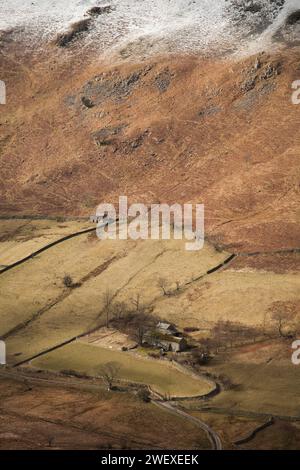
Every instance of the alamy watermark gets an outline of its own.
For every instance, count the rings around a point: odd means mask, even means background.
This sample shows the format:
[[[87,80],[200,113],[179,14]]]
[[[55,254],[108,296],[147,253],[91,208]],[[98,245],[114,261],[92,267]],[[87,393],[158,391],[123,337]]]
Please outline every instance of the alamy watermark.
[[[292,83],[292,89],[295,90],[292,94],[292,103],[295,105],[299,105],[300,103],[300,80],[297,80]]]
[[[6,86],[4,81],[0,80],[0,105],[5,105],[6,103]]]
[[[0,365],[5,365],[6,363],[6,346],[4,341],[0,340]]]
[[[185,249],[188,251],[197,251],[203,248],[204,242],[204,204],[175,204],[171,205],[165,204],[151,204],[150,207],[141,203],[137,203],[129,205],[127,196],[120,196],[117,210],[114,204],[100,204],[97,208],[96,215],[91,217],[92,221],[97,223],[97,235],[99,239],[104,240],[124,240],[128,239],[137,240],[168,240],[172,239],[177,240],[186,240]]]
[[[292,355],[292,357],[291,359],[293,364],[296,365],[300,365],[300,340],[295,340],[292,344],[292,349],[295,350]]]

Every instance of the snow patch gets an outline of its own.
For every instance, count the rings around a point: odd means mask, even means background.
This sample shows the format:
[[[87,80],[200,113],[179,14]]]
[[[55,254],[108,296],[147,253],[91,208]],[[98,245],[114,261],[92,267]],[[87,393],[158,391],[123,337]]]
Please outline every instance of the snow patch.
[[[226,51],[245,49],[258,49],[270,43],[274,34],[284,22],[288,14],[300,8],[300,0],[233,0],[11,0],[0,3],[0,30],[18,30],[18,38],[26,39],[31,46],[45,40],[53,40],[58,33],[66,31],[71,24],[86,17],[87,12],[91,7],[111,5],[111,12],[93,18],[93,27],[84,39],[85,43],[102,53],[111,49],[120,48],[128,47],[128,54],[148,54],[151,50],[155,52],[193,52],[213,50]]]

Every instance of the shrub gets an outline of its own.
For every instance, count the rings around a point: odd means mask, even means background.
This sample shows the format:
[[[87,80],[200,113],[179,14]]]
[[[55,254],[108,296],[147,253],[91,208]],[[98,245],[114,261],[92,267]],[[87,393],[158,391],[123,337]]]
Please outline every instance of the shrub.
[[[103,7],[93,7],[87,11],[87,14],[91,16],[98,16],[103,14],[107,14],[112,12],[112,7],[110,6],[105,6]]]
[[[64,286],[68,288],[71,288],[73,285],[73,281],[71,276],[69,275],[65,275],[63,281]]]
[[[220,382],[221,382],[223,387],[225,391],[232,390],[236,389],[237,388],[237,384],[234,384],[230,378],[222,374],[218,376],[218,378]]]
[[[88,31],[89,27],[90,27],[91,21],[90,19],[86,19],[73,23],[71,26],[71,32],[73,32],[75,34],[79,34],[79,33]]]
[[[193,349],[192,353],[193,363],[199,365],[205,365],[209,363],[211,361],[212,357],[208,351],[198,349],[198,348],[194,349]]]
[[[141,388],[140,390],[139,388],[137,395],[140,400],[146,403],[149,403],[151,400],[150,395],[151,395],[149,390],[145,388]]]
[[[83,20],[82,20],[72,24],[70,30],[64,33],[60,33],[57,37],[55,41],[55,44],[60,47],[65,47],[71,42],[81,33],[86,32],[88,31],[91,24],[91,19],[85,19]]]
[[[185,327],[184,330],[184,332],[189,333],[191,333],[199,331],[199,328],[195,327]]]
[[[159,359],[160,358],[160,354],[155,352],[150,352],[149,351],[148,356],[155,359]]]
[[[81,99],[82,104],[86,107],[89,108],[90,108],[94,107],[94,103],[88,98],[84,96]]]
[[[72,376],[78,378],[88,378],[88,375],[84,373],[81,373],[77,371],[71,369],[67,369],[65,370],[61,370],[60,374],[67,376]]]

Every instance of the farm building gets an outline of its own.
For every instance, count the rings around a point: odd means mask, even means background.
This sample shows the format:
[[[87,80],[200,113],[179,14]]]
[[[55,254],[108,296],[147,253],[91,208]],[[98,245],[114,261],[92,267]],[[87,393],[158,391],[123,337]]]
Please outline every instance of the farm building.
[[[182,337],[174,325],[167,323],[163,322],[159,322],[154,330],[150,331],[145,335],[144,342],[149,345],[162,349],[165,351],[180,352],[185,350],[187,346],[186,340]]]
[[[181,352],[185,350],[187,345],[186,340],[183,338],[166,336],[165,338],[161,338],[159,341],[159,346],[161,346],[164,351]]]
[[[175,336],[179,334],[178,331],[175,326],[169,323],[163,322],[159,322],[156,327],[156,330],[162,334]]]

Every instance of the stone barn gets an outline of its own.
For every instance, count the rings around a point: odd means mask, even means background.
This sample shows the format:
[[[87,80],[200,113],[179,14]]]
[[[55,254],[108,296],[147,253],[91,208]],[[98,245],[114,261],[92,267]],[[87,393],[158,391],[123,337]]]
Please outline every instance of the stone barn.
[[[159,322],[154,330],[148,332],[145,336],[144,342],[149,345],[162,349],[167,352],[180,352],[185,350],[187,346],[187,342],[178,331],[175,326],[169,323],[163,322]]]

